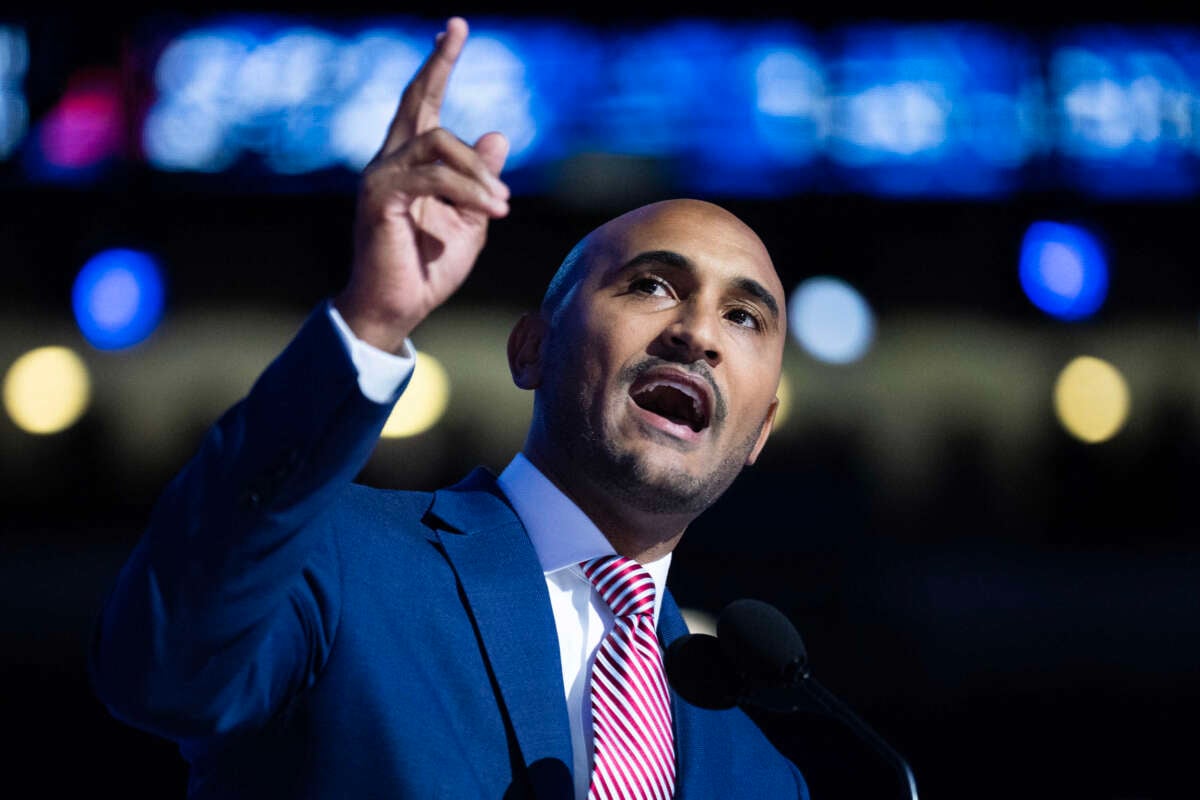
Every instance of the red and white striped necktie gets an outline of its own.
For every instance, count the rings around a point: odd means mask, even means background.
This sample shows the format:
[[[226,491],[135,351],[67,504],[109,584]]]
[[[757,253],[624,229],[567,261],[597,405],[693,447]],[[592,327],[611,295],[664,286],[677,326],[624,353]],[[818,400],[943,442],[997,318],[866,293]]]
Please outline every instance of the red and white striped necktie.
[[[582,562],[580,566],[614,614],[614,626],[599,646],[592,668],[592,704],[594,759],[589,795],[592,800],[667,800],[673,796],[675,781],[675,755],[670,700],[653,614],[656,590],[651,575],[635,560],[613,555]]]

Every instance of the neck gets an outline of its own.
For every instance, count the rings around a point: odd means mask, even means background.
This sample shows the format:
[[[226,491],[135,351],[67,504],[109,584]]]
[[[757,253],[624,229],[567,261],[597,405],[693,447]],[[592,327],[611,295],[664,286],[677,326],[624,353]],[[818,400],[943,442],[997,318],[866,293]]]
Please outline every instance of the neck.
[[[618,554],[642,563],[658,560],[674,550],[694,516],[690,514],[669,514],[645,512],[636,509],[590,482],[576,470],[572,471],[573,480],[565,477],[566,470],[557,468],[551,459],[544,458],[538,450],[527,446],[523,451],[526,458],[550,481],[582,510],[608,540]]]

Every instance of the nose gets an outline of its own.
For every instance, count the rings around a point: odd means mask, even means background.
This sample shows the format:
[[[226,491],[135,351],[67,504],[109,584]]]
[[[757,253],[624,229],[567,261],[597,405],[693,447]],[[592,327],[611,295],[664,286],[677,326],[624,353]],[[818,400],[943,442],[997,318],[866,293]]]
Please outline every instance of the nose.
[[[715,316],[685,305],[681,309],[681,313],[670,322],[659,337],[659,342],[665,352],[658,354],[683,363],[690,363],[701,360],[706,361],[711,368],[717,366],[721,360],[721,352],[718,346],[719,320]]]

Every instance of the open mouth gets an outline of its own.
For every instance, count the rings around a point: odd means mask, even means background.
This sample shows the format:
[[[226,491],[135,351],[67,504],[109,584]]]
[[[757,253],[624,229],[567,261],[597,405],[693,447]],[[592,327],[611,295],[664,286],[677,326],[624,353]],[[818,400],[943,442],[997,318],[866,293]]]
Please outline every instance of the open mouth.
[[[695,432],[699,432],[707,428],[710,422],[710,393],[702,381],[671,369],[643,374],[631,387],[630,394],[634,402],[643,409],[677,424],[685,425]]]

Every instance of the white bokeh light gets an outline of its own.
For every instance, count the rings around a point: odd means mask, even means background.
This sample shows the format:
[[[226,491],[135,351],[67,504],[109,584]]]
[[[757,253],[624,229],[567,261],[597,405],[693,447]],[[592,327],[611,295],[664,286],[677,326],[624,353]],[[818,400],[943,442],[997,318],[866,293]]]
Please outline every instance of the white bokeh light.
[[[789,327],[794,338],[805,350],[819,360],[837,364],[846,364],[859,360],[873,343],[875,326],[874,315],[869,305],[859,292],[843,280],[828,276],[816,276],[801,282],[792,293],[788,306]]]

